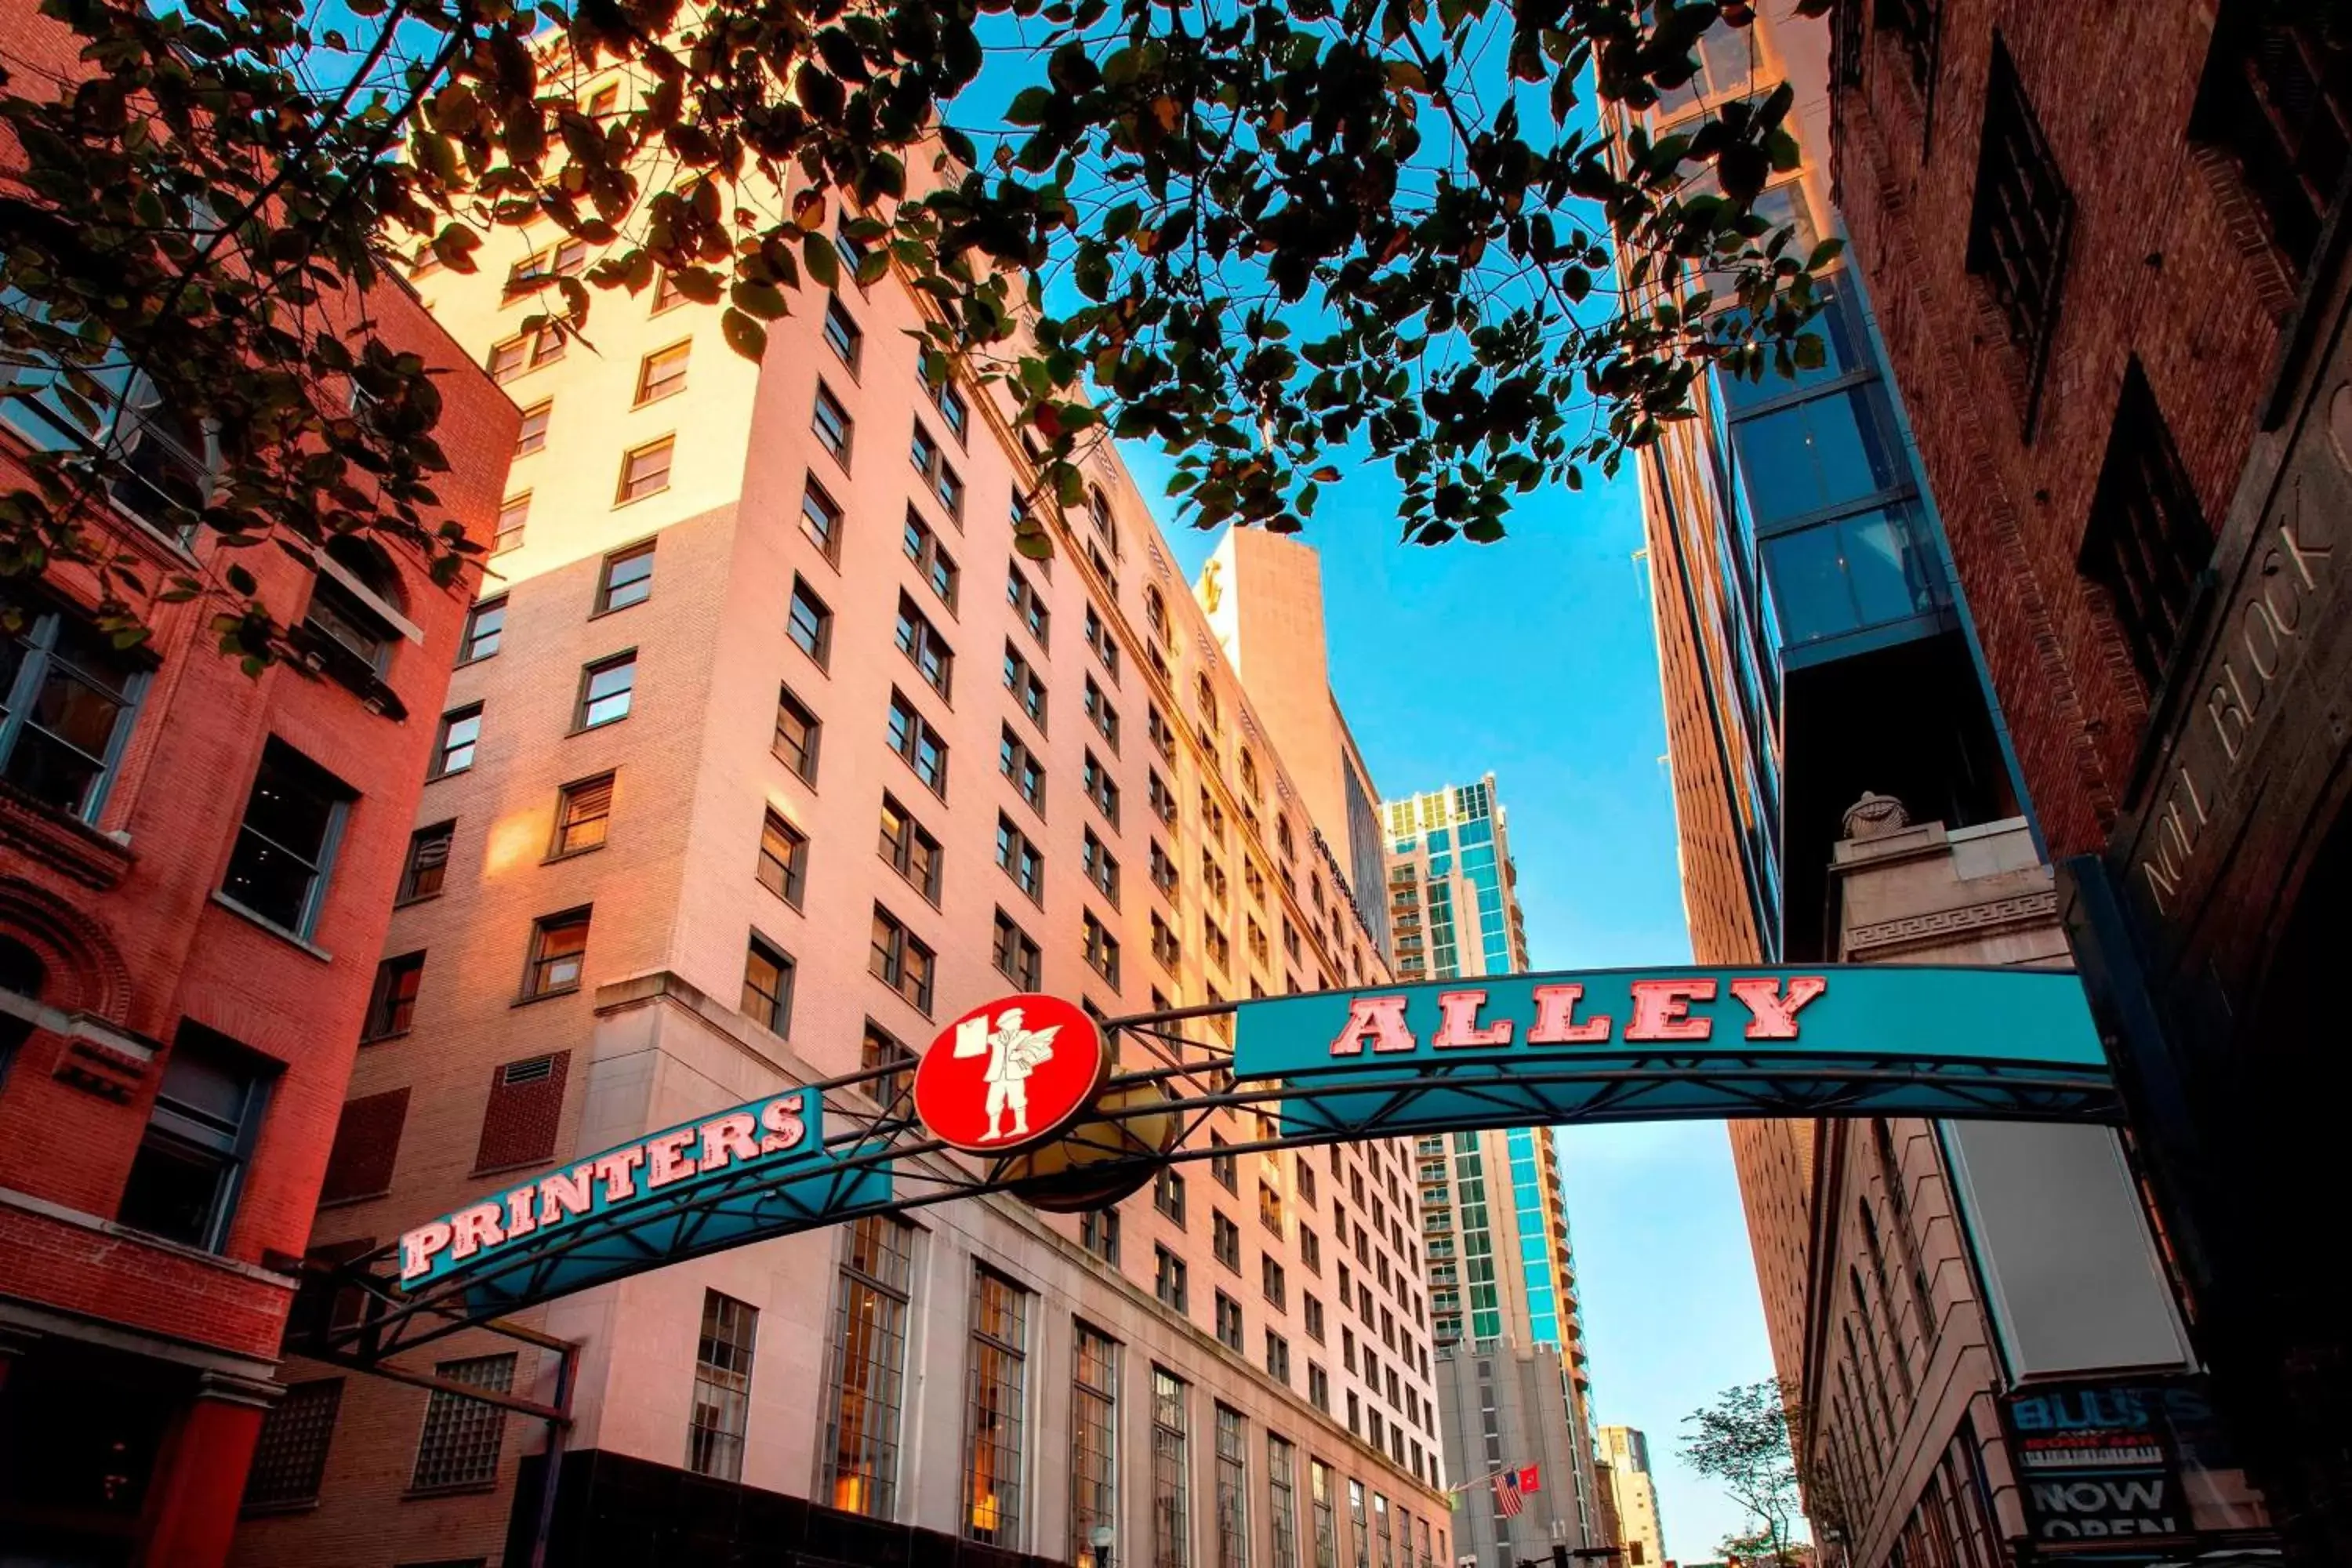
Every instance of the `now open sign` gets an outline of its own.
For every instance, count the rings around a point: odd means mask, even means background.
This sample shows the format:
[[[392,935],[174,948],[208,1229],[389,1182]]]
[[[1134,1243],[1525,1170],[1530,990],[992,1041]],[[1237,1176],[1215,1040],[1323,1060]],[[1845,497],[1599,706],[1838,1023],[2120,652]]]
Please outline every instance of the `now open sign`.
[[[2195,1529],[2180,1481],[2180,1427],[2210,1422],[2202,1394],[2181,1383],[2087,1381],[2040,1385],[2004,1396],[2002,1409],[2031,1537],[2046,1545],[2143,1541],[2189,1536]]]

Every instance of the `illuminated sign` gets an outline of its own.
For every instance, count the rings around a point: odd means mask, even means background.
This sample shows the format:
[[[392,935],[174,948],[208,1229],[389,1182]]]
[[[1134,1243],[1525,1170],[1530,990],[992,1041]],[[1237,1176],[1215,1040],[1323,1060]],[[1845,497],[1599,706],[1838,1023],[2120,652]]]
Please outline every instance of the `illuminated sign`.
[[[912,1089],[917,1116],[932,1134],[951,1147],[979,1154],[1012,1153],[1049,1142],[1063,1131],[1093,1102],[1108,1079],[1111,1057],[1095,1020],[1072,1003],[1034,993],[999,998],[961,1016],[941,1030],[917,1068]]]
[[[665,1130],[525,1182],[404,1233],[399,1241],[400,1282],[412,1290],[456,1277],[502,1276],[561,1253],[566,1290],[634,1272],[625,1255],[606,1258],[580,1244],[591,1233],[627,1230],[630,1247],[675,1245],[682,1253],[782,1229],[831,1209],[887,1200],[891,1188],[888,1169],[842,1170],[829,1157],[823,1142],[821,1101],[814,1089],[798,1089]]]

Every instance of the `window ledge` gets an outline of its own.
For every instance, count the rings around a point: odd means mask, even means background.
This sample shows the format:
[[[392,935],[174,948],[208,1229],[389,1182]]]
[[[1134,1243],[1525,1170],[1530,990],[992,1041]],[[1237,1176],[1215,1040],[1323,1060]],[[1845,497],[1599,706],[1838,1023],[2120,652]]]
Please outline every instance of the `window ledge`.
[[[126,842],[104,834],[79,819],[37,800],[5,782],[0,782],[0,843],[18,850],[97,891],[110,890],[119,885],[135,859]]]
[[[570,986],[541,993],[520,994],[510,1004],[510,1007],[520,1007],[579,994],[583,987],[576,984]]]
[[[223,891],[215,889],[209,895],[211,901],[322,963],[331,963],[333,955],[303,937],[245,906]]]
[[[608,841],[566,850],[553,851],[543,857],[541,865],[551,865],[571,860],[604,850],[607,847]]]
[[[335,1208],[351,1207],[362,1204],[376,1201],[390,1195],[391,1190],[389,1186],[377,1191],[344,1195],[330,1199],[322,1197],[315,1206],[321,1211]]]
[[[291,1292],[299,1282],[292,1275],[139,1230],[132,1226],[17,1191],[0,1188],[0,1206],[37,1215],[50,1220],[119,1238],[205,1267]]]
[[[404,1038],[413,1033],[413,1027],[387,1031],[378,1034],[362,1037],[358,1043],[362,1047],[371,1047]]]
[[[239,1518],[257,1518],[314,1512],[320,1507],[319,1499],[315,1497],[310,1499],[264,1503],[245,1504],[239,1509]]]
[[[423,1500],[439,1498],[496,1492],[499,1488],[499,1482],[495,1479],[488,1480],[423,1488],[406,1488],[401,1494],[403,1500]]]

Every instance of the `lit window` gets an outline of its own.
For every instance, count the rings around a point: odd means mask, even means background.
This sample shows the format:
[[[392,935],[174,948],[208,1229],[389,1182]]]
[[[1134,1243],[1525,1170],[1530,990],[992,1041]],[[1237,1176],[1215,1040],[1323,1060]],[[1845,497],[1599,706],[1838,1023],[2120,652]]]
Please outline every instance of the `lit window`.
[[[750,940],[740,1010],[778,1036],[788,1035],[794,965],[793,959],[756,935]]]
[[[509,552],[523,544],[530,505],[530,493],[527,491],[504,501],[498,516],[491,554],[496,555]]]
[[[986,1268],[975,1268],[971,1306],[962,1534],[971,1540],[1007,1546],[1022,1539],[1025,1434],[1025,1330],[1029,1296],[1016,1285]]]
[[[416,830],[412,836],[397,897],[399,902],[404,903],[436,896],[442,890],[456,824],[452,821]]]
[[[757,868],[758,881],[794,908],[800,905],[803,893],[809,842],[808,836],[771,809],[764,816]]]
[[[687,384],[691,349],[691,342],[671,345],[648,354],[642,359],[635,396],[635,405],[642,406],[683,391]]]
[[[879,851],[881,857],[933,904],[938,902],[940,889],[942,859],[940,843],[891,794],[884,793],[880,819]]]
[[[814,712],[787,688],[780,688],[773,752],[803,782],[815,783],[822,724]]]
[[[624,504],[666,490],[669,486],[675,437],[665,437],[659,440],[632,450],[625,455],[615,503]]]
[[[407,1033],[411,1028],[425,954],[421,951],[384,960],[379,964],[362,1032],[362,1042],[379,1040]]]
[[[584,965],[584,952],[590,928],[591,911],[583,909],[543,918],[534,924],[523,989],[524,997],[550,996],[579,989]]]
[[[544,447],[551,413],[551,401],[544,400],[523,411],[513,457],[518,458],[536,453]]]
[[[615,774],[608,773],[565,786],[560,791],[550,857],[553,858],[600,847],[606,842],[613,801]]]
[[[830,1372],[822,1459],[825,1502],[846,1512],[887,1521],[895,1516],[900,1429],[904,1403],[914,1227],[892,1217],[869,1215],[848,1226],[827,1359]]]

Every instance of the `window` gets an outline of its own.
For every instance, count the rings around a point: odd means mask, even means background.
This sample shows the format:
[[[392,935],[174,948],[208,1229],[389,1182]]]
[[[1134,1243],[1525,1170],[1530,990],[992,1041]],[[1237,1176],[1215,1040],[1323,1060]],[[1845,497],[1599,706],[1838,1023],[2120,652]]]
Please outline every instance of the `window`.
[[[960,572],[956,563],[940,545],[935,533],[909,507],[904,525],[903,546],[906,554],[943,605],[952,613],[957,605]]]
[[[887,791],[883,796],[880,822],[880,856],[934,905],[940,897],[942,865],[940,844]]]
[[[813,428],[822,445],[844,468],[847,468],[854,432],[854,423],[846,409],[830,391],[820,383],[814,397]]]
[[[1262,966],[1270,964],[1270,952],[1268,942],[1264,930],[1255,918],[1244,916],[1247,946],[1252,958]]]
[[[633,449],[625,454],[614,504],[625,504],[668,489],[675,437],[667,437]]]
[[[1115,988],[1119,984],[1119,942],[1089,910],[1082,914],[1082,932],[1085,961],[1108,984]]]
[[[756,934],[750,938],[740,1008],[743,1013],[778,1036],[789,1036],[793,989],[795,969],[794,960]]]
[[[467,664],[494,656],[500,647],[508,602],[504,595],[475,605],[469,612],[461,638],[459,664]]]
[[[523,988],[526,999],[575,992],[581,985],[591,914],[587,908],[542,918],[534,923]]]
[[[588,100],[587,111],[592,119],[607,119],[618,112],[619,86],[609,84],[596,89]]]
[[[118,1217],[128,1227],[204,1250],[219,1251],[226,1247],[246,1168],[257,1138],[269,1089],[263,1063],[231,1041],[197,1026],[183,1023],[166,1058],[153,1106],[125,1185]]]
[[[587,250],[586,241],[568,237],[549,249],[531,253],[512,265],[502,296],[501,305],[509,304],[537,291],[549,279],[562,276],[577,276],[585,268]]]
[[[908,1316],[914,1228],[892,1217],[868,1215],[848,1226],[828,1356],[830,1373],[823,1455],[824,1501],[845,1511],[885,1520],[894,1517],[908,1333]]]
[[[771,808],[764,816],[756,869],[758,883],[797,909],[803,896],[809,844],[809,837]]]
[[[2080,559],[2081,570],[2106,591],[2142,684],[2151,693],[2159,687],[2181,640],[2196,584],[2213,552],[2215,540],[2136,355],[2127,364],[2123,391],[2103,463]]]
[[[534,454],[544,447],[551,413],[551,400],[543,400],[523,411],[519,429],[517,443],[513,455],[517,458]]]
[[[1221,711],[1213,683],[1206,670],[1195,675],[1195,706],[1198,719],[1205,737],[1215,737],[1222,730]]]
[[[1189,1568],[1189,1386],[1181,1380],[1155,1365],[1152,1370],[1153,1403],[1151,1422],[1152,1555],[1150,1568]]]
[[[1320,1343],[1324,1342],[1326,1335],[1326,1321],[1324,1307],[1320,1300],[1311,1295],[1303,1295],[1303,1325],[1309,1339]]]
[[[1204,888],[1212,904],[1221,908],[1230,902],[1230,882],[1222,866],[1207,848],[1203,847],[1201,857]],[[1204,813],[1209,804],[1204,794],[1203,802]]]
[[[1229,1349],[1238,1352],[1244,1349],[1244,1329],[1241,1306],[1223,1290],[1214,1292],[1214,1311],[1215,1333],[1218,1340]]]
[[[1119,679],[1119,647],[1097,609],[1091,604],[1087,608],[1085,625],[1085,639],[1101,662],[1115,685]]]
[[[1090,1539],[1096,1527],[1113,1527],[1116,1520],[1117,1419],[1120,1346],[1083,1322],[1076,1325],[1071,1442],[1072,1479],[1068,1560],[1074,1568],[1103,1568]],[[1102,1216],[1116,1224],[1117,1211],[1108,1209]]]
[[[1221,1211],[1213,1210],[1212,1220],[1213,1252],[1220,1263],[1230,1271],[1237,1275],[1240,1271],[1240,1234],[1237,1225]]]
[[[1319,1364],[1309,1363],[1307,1381],[1309,1403],[1317,1409],[1328,1415],[1330,1410],[1329,1385],[1327,1370]]]
[[[425,954],[418,952],[383,960],[379,963],[361,1037],[363,1043],[406,1034],[411,1028]]]
[[[1286,1273],[1279,1262],[1272,1254],[1261,1254],[1262,1292],[1267,1300],[1279,1309],[1286,1309]]]
[[[872,973],[926,1016],[931,1007],[936,963],[934,952],[911,934],[903,924],[878,904],[875,905],[869,968]]]
[[[995,966],[1023,992],[1035,992],[1042,986],[1042,952],[1037,943],[1000,909],[994,918],[992,957]]]
[[[1173,762],[1174,733],[1156,701],[1147,701],[1147,733],[1153,747],[1162,758]]]
[[[753,1307],[711,1289],[705,1289],[688,1437],[686,1466],[691,1472],[733,1482],[740,1479],[758,1313]]]
[[[1302,1156],[1295,1165],[1297,1192],[1302,1205],[1311,1208],[1317,1205],[1317,1180],[1314,1166]],[[1310,1268],[1319,1269],[1319,1264],[1312,1261],[1312,1232],[1302,1232],[1308,1238],[1307,1247]]]
[[[243,1496],[243,1508],[249,1512],[316,1502],[339,1410],[344,1379],[336,1376],[289,1384],[264,1416]]]
[[[605,843],[611,812],[615,774],[608,773],[563,787],[560,792],[550,858],[601,847]]]
[[[1115,909],[1119,903],[1119,864],[1091,829],[1087,827],[1082,834],[1082,867],[1089,883],[1104,895]]]
[[[1181,1314],[1188,1309],[1188,1270],[1186,1263],[1165,1247],[1155,1245],[1155,1295],[1160,1301]]]
[[[1898,503],[1770,535],[1762,542],[1761,552],[1781,637],[1794,646],[1930,613],[1948,601],[1917,513],[1910,503]]]
[[[1270,1328],[1264,1329],[1266,1370],[1269,1375],[1286,1387],[1290,1380],[1290,1348],[1288,1340]]]
[[[1150,770],[1147,789],[1148,801],[1154,814],[1163,825],[1172,827],[1176,822],[1178,807],[1172,792],[1156,770]]]
[[[1150,847],[1149,874],[1153,886],[1172,902],[1176,900],[1179,874],[1175,862],[1157,840],[1153,840]]]
[[[1082,781],[1086,793],[1109,825],[1115,828],[1118,826],[1119,791],[1118,784],[1089,748],[1085,753],[1082,775]]]
[[[775,736],[772,750],[798,777],[813,784],[816,781],[821,730],[821,721],[788,687],[780,687]]]
[[[519,547],[524,542],[530,504],[530,493],[527,491],[503,501],[497,520],[491,554],[495,556],[508,552]]]
[[[1041,901],[1043,888],[1042,855],[1034,844],[1029,841],[1009,817],[1000,814],[996,840],[996,862],[1020,889],[1033,900]]]
[[[975,1268],[971,1300],[963,1535],[978,1542],[1008,1546],[1021,1541],[1024,1425],[1026,1292],[1003,1277],[984,1268]]]
[[[221,889],[222,895],[245,910],[298,937],[308,938],[313,931],[352,791],[274,736],[266,743]]]
[[[862,352],[862,331],[836,294],[828,300],[823,328],[824,339],[842,363],[855,374],[857,370]]]
[[[939,445],[919,421],[914,426],[909,450],[911,464],[926,479],[932,494],[951,518],[961,520],[963,503],[964,485],[957,471],[945,461]]]
[[[473,763],[482,725],[483,704],[476,703],[443,715],[437,736],[435,752],[428,773],[428,782],[468,770]]]
[[[583,667],[572,728],[575,732],[625,720],[631,710],[634,692],[635,656],[633,649]]]
[[[683,391],[686,387],[691,347],[690,341],[671,345],[648,354],[642,360],[635,395],[635,405],[642,406]]]
[[[563,358],[567,346],[566,339],[551,325],[532,333],[506,341],[493,347],[488,367],[495,382],[503,384],[541,366]]]
[[[436,1388],[429,1395],[411,1477],[410,1490],[423,1492],[483,1485],[496,1480],[507,1413],[501,1407]],[[517,1355],[511,1353],[438,1363],[434,1371],[445,1381],[502,1394],[511,1392]]]
[[[1045,776],[1041,763],[1007,725],[1002,730],[1000,748],[1000,771],[1013,784],[1021,798],[1042,816],[1045,807]]]
[[[1150,916],[1151,951],[1156,961],[1171,974],[1177,971],[1181,958],[1181,950],[1174,932],[1157,912]]]
[[[868,1093],[886,1108],[899,1105],[911,1091],[912,1068],[918,1058],[908,1047],[868,1019],[861,1040],[860,1068],[868,1070],[887,1066],[896,1069],[870,1081]]]
[[[1085,679],[1083,704],[1085,711],[1090,722],[1116,753],[1119,748],[1119,721],[1118,713],[1092,678]]]
[[[1283,1198],[1277,1187],[1262,1178],[1259,1184],[1259,1215],[1263,1227],[1278,1237],[1286,1233],[1287,1216]]]
[[[1008,640],[1005,646],[1003,666],[1003,683],[1026,716],[1043,731],[1046,729],[1048,701],[1046,688],[1014,644]]]
[[[1164,1166],[1154,1177],[1154,1204],[1159,1212],[1169,1218],[1181,1230],[1186,1224],[1185,1182],[1182,1173]]]
[[[1042,598],[1015,563],[1008,565],[1007,598],[1017,616],[1042,648],[1047,646],[1050,628],[1050,615]]]
[[[944,422],[960,446],[966,440],[969,423],[969,410],[961,395],[948,382],[932,383],[926,374],[921,377],[926,391],[934,405],[940,412]]]
[[[949,751],[943,739],[904,695],[894,689],[887,721],[887,732],[890,747],[912,770],[926,786],[943,797]]]
[[[1118,1209],[1113,1207],[1087,1212],[1081,1216],[1081,1244],[1084,1249],[1115,1267],[1118,1261],[1120,1218]]]
[[[2042,377],[2055,324],[2072,218],[2072,201],[2005,46],[1995,34],[1967,258],[1968,269],[1984,278],[2008,324],[2023,372],[2023,416],[2026,439],[2032,439]]]
[[[656,280],[652,303],[649,315],[659,315],[685,301],[685,295],[672,272],[664,268]]]
[[[900,593],[895,632],[896,646],[916,668],[919,676],[943,699],[950,698],[954,654],[947,641],[925,617],[909,595]]]
[[[1204,949],[1210,963],[1219,969],[1229,971],[1231,967],[1231,952],[1229,939],[1215,920],[1203,917]]]
[[[0,629],[0,777],[47,805],[87,822],[95,820],[130,729],[146,675],[110,646],[110,639],[77,619],[49,613],[28,616],[25,630],[13,636]]]
[[[411,837],[395,902],[404,904],[436,896],[442,890],[449,854],[454,837],[455,821],[448,821],[416,830]]]
[[[1266,1438],[1272,1553],[1270,1568],[1299,1568],[1295,1489],[1295,1464],[1293,1446],[1286,1440],[1269,1432]],[[1287,1383],[1286,1345],[1283,1378]],[[1273,1360],[1273,1340],[1269,1338],[1269,1362]]]
[[[2352,147],[2352,73],[2347,73],[2341,28],[2331,28],[2326,10],[2231,3],[2221,5],[2190,126],[2191,137],[2220,147],[2235,159],[2278,247],[2298,274],[2307,271]]]
[[[811,479],[804,481],[801,508],[803,531],[829,563],[838,564],[845,516],[843,510],[823,488]]]
[[[788,608],[787,630],[791,640],[822,668],[828,667],[833,618],[829,606],[811,589],[805,579],[796,574]]]
[[[1201,789],[1199,805],[1202,829],[1205,835],[1220,842],[1224,838],[1226,832],[1226,821],[1223,812],[1205,784]],[[1222,870],[1218,874],[1221,902],[1226,896]]]

